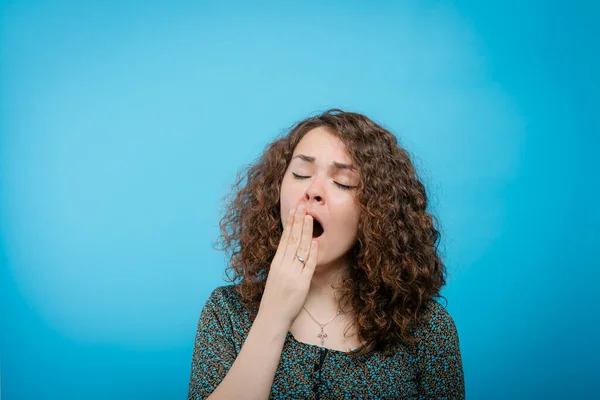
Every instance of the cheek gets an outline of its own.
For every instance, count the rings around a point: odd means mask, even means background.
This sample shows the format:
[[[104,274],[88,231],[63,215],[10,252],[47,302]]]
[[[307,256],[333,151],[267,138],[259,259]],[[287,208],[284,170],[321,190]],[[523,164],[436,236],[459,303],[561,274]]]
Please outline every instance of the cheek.
[[[289,212],[298,202],[298,197],[296,193],[297,191],[294,185],[285,178],[281,185],[280,194],[280,211],[282,218],[284,222]]]
[[[356,236],[358,231],[358,226],[360,215],[360,214],[359,210],[353,210],[353,212],[349,215],[348,220],[348,230],[352,232],[353,232],[354,236]]]
[[[358,224],[360,216],[360,209],[355,203],[351,202],[344,202],[344,204],[338,204],[336,208],[339,212],[336,219],[340,222],[340,227],[342,227],[343,232],[351,233],[355,235],[358,229]]]

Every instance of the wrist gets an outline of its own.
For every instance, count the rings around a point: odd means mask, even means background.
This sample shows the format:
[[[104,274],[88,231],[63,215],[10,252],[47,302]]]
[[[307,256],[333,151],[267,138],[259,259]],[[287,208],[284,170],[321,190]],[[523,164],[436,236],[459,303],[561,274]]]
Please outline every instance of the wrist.
[[[258,330],[264,333],[268,331],[269,335],[274,337],[272,338],[282,337],[286,336],[292,324],[288,322],[276,317],[272,313],[262,312],[259,310],[252,327],[256,326]]]

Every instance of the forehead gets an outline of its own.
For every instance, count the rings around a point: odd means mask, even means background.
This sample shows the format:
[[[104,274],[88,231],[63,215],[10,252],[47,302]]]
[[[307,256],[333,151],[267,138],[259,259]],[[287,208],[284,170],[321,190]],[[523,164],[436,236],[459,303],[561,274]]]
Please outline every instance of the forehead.
[[[315,157],[319,160],[325,161],[334,160],[343,163],[351,163],[351,159],[348,154],[346,146],[339,137],[331,133],[326,129],[322,127],[317,127],[306,133],[294,149],[294,156],[299,153]]]

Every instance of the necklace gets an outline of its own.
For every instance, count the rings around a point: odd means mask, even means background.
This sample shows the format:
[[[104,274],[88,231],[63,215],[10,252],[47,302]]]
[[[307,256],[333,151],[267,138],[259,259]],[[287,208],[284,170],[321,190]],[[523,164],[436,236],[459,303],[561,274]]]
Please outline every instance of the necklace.
[[[339,308],[335,316],[330,319],[330,320],[323,324],[316,320],[308,310],[303,306],[303,308],[308,314],[311,319],[321,327],[321,332],[316,335],[320,339],[321,343],[321,347],[324,347],[324,344],[326,337],[327,339],[327,335],[324,331],[324,327],[331,322],[340,314],[341,310]]]

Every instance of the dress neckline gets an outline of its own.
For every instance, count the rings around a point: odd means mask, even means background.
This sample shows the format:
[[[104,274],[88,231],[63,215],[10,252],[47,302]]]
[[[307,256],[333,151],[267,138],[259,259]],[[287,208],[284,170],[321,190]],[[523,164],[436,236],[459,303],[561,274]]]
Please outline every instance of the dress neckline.
[[[325,348],[328,352],[333,353],[344,355],[349,355],[353,352],[363,348],[366,345],[362,345],[349,351],[338,350],[325,347],[322,347],[318,345],[303,342],[296,339],[292,333],[288,331],[286,336],[288,341],[295,344],[313,349],[318,349]]]

